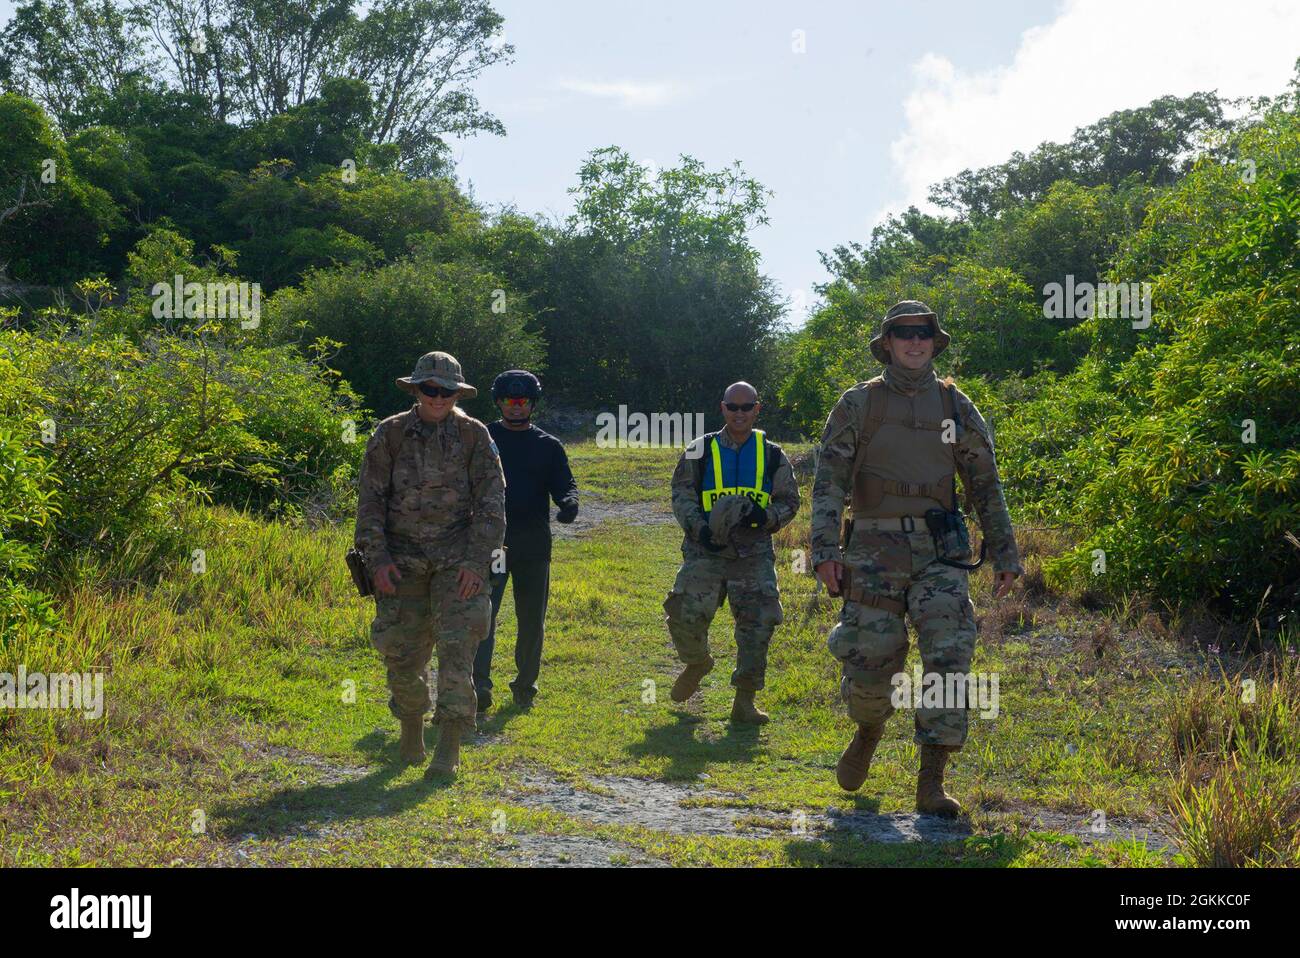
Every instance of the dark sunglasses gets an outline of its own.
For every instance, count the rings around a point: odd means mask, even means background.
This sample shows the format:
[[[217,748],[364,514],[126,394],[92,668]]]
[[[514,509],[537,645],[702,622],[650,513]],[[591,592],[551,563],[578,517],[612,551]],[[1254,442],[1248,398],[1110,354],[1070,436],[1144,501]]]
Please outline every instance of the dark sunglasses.
[[[933,327],[927,325],[906,325],[892,327],[890,331],[893,337],[904,340],[919,339],[923,340],[932,339],[935,335]]]
[[[741,404],[726,402],[724,404],[727,409],[732,412],[742,411],[745,412],[749,412],[754,409],[757,404],[756,402],[745,403]]]
[[[418,387],[423,394],[432,398],[450,398],[459,394],[459,389],[448,389],[443,387],[421,383]]]

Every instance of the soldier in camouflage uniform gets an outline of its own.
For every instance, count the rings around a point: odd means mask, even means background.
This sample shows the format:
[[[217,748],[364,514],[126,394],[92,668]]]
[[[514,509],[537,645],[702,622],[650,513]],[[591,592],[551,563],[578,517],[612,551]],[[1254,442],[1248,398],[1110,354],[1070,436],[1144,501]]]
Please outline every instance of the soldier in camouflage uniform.
[[[669,633],[684,668],[672,686],[671,697],[674,702],[686,702],[713,665],[708,646],[708,627],[725,597],[731,602],[738,659],[730,682],[736,690],[731,720],[761,725],[769,716],[754,705],[754,694],[764,687],[768,647],[774,629],[782,620],[771,535],[791,521],[799,508],[799,493],[790,464],[782,449],[752,427],[762,406],[753,387],[741,381],[728,388],[720,405],[726,425],[722,430],[698,438],[687,447],[677,465],[672,482],[672,509],[685,534],[682,549],[684,559],[664,606]]]
[[[970,550],[964,532],[938,541],[927,528],[923,514],[934,508],[957,512],[955,477],[959,475],[969,503],[973,502],[995,570],[994,594],[1005,596],[1022,569],[995,462],[992,438],[983,418],[968,397],[950,383],[937,380],[931,360],[951,341],[933,312],[922,303],[907,300],[891,307],[869,348],[885,366],[882,376],[847,389],[831,412],[823,432],[813,492],[812,562],[831,594],[846,597],[840,619],[828,637],[829,650],[842,664],[841,695],[859,728],[837,764],[838,784],[852,792],[863,784],[886,721],[893,711],[891,678],[902,671],[908,648],[905,614],[916,628],[924,672],[943,676],[968,674],[976,642],[976,627],[968,591],[968,571],[940,562],[940,548],[946,559],[969,564]],[[943,772],[949,753],[960,749],[968,736],[966,708],[917,708],[914,735],[922,753],[916,807],[921,811],[956,816],[961,806],[943,791]],[[852,499],[852,532],[841,553],[841,516],[845,500]]]
[[[374,580],[377,608],[370,639],[386,664],[391,710],[401,723],[401,760],[414,764],[424,759],[423,724],[431,703],[428,666],[435,648],[438,662],[435,719],[441,730],[435,755],[425,777],[456,774],[461,736],[474,725],[477,705],[471,671],[477,646],[488,632],[492,605],[482,587],[505,536],[504,479],[498,453],[485,425],[456,408],[458,397],[472,398],[477,390],[463,381],[460,364],[446,352],[430,352],[421,357],[410,377],[397,378],[397,385],[418,399],[411,409],[381,421],[369,441],[361,474],[355,541]]]

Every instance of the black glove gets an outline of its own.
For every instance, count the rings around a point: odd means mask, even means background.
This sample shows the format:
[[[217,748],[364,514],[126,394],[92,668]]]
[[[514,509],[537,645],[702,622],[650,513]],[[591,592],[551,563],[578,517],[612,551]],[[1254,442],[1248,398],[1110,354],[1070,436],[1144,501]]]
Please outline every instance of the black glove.
[[[577,515],[579,506],[577,501],[572,499],[566,499],[560,505],[559,510],[556,515],[556,520],[561,523],[568,524],[573,522]]]
[[[724,550],[725,546],[715,545],[712,541],[712,535],[710,525],[703,525],[698,534],[698,541],[705,549],[711,552],[720,552]]]
[[[745,513],[744,520],[751,528],[766,529],[768,518],[766,509],[756,502],[750,500],[751,504],[750,508]]]

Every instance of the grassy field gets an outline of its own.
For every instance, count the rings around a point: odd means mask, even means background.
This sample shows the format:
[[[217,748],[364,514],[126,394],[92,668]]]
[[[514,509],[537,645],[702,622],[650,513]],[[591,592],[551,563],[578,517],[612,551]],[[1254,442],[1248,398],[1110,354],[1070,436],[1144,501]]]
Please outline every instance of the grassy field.
[[[116,581],[104,570],[88,569],[66,598],[70,630],[54,648],[6,649],[5,669],[108,667],[105,717],[97,722],[60,712],[9,712],[0,717],[0,865],[428,865],[437,864],[1127,866],[1209,863],[1259,833],[1248,861],[1295,861],[1295,812],[1272,798],[1295,790],[1296,685],[1294,668],[1262,676],[1255,704],[1237,708],[1239,685],[1224,676],[1225,660],[1180,640],[1181,629],[1139,607],[1093,611],[1045,590],[1037,563],[1056,546],[1045,533],[1021,532],[1028,573],[1012,599],[993,605],[987,568],[973,576],[972,590],[982,635],[973,669],[1000,676],[1000,711],[995,719],[972,718],[970,741],[951,767],[950,787],[971,813],[953,826],[911,813],[917,759],[908,712],[893,717],[865,788],[852,797],[835,786],[833,766],[852,729],[838,698],[838,669],[824,645],[838,608],[793,566],[807,539],[807,509],[777,540],[785,621],[772,641],[768,685],[759,700],[773,720],[761,730],[729,724],[732,619],[721,610],[711,632],[718,665],[686,707],[672,705],[666,692],[678,668],[659,607],[680,559],[680,533],[666,514],[671,450],[600,450],[586,443],[570,450],[588,514],[607,517],[556,543],[541,694],[530,713],[498,705],[463,752],[460,779],[450,787],[425,784],[419,768],[400,768],[379,660],[367,641],[372,603],[355,597],[341,560],[351,529],[300,529],[216,511],[197,535],[208,569],[194,574],[187,563],[149,587]],[[513,675],[514,609],[506,597],[494,665],[499,687]],[[1221,821],[1244,795],[1253,796],[1242,823]],[[1255,754],[1254,773],[1227,760]]]

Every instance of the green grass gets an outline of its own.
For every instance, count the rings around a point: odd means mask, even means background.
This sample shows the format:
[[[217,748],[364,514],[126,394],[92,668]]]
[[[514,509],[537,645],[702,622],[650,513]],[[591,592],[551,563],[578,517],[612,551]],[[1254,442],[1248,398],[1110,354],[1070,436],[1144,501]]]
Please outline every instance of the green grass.
[[[608,839],[678,865],[1152,865],[1166,860],[1131,841],[1083,842],[1033,824],[1038,811],[1151,821],[1168,813],[1169,781],[1180,765],[1169,743],[1169,696],[1199,679],[1185,655],[1142,630],[1126,630],[1097,656],[1097,635],[1115,624],[1061,602],[992,607],[987,569],[972,579],[983,635],[973,668],[1000,674],[1001,715],[991,722],[972,717],[971,740],[952,765],[950,789],[973,808],[971,838],[948,844],[867,844],[834,834],[693,836],[590,821],[517,803],[523,777],[539,770],[582,786],[608,774],[699,785],[732,796],[695,801],[743,806],[756,824],[787,821],[794,810],[911,811],[917,761],[909,713],[894,716],[862,793],[848,797],[834,784],[833,765],[852,728],[838,699],[838,671],[824,644],[837,610],[791,562],[808,529],[805,513],[779,541],[778,568],[786,619],[772,642],[768,687],[759,697],[773,721],[759,730],[727,723],[734,647],[729,609],[720,610],[710,635],[718,665],[689,709],[671,705],[666,692],[678,668],[659,607],[680,560],[676,526],[610,523],[589,537],[556,542],[541,696],[529,714],[499,706],[485,724],[486,740],[463,751],[461,778],[449,788],[426,785],[419,769],[400,769],[380,664],[367,639],[372,603],[354,596],[341,560],[350,529],[299,530],[218,511],[201,537],[209,569],[196,576],[185,561],[150,587],[109,588],[111,576],[86,573],[66,597],[70,631],[47,648],[23,650],[29,670],[109,665],[105,719],[92,723],[60,713],[12,712],[0,717],[0,864],[480,864],[511,861],[520,834],[569,834]],[[598,450],[588,443],[569,449],[580,486],[622,502],[666,498],[672,450]],[[500,688],[513,674],[514,609],[506,598],[493,670]]]

